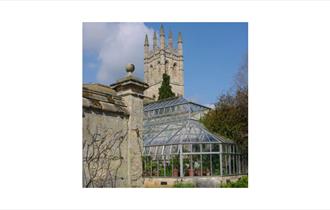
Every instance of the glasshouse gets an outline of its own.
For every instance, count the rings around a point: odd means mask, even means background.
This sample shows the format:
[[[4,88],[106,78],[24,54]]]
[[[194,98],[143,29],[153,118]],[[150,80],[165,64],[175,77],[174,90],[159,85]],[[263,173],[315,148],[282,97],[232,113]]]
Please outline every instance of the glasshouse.
[[[237,145],[231,140],[212,133],[205,128],[198,120],[209,110],[209,108],[187,100],[181,97],[158,101],[144,105],[144,126],[143,139],[144,143],[143,158],[143,169],[145,177],[159,176],[164,177],[204,176],[227,176],[247,174],[247,155],[241,154]]]

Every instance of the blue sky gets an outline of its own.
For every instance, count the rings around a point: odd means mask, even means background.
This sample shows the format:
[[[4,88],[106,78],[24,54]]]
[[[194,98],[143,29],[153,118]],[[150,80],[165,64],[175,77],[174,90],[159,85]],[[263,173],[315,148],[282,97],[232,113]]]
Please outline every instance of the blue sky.
[[[167,40],[169,30],[173,31],[174,46],[176,46],[178,32],[182,32],[183,41],[185,96],[186,98],[202,104],[211,104],[217,101],[220,94],[225,92],[233,86],[233,81],[235,74],[242,63],[248,51],[248,23],[163,23]],[[143,78],[143,51],[144,37],[146,33],[149,35],[149,42],[151,46],[153,30],[159,33],[160,23],[84,23],[83,28],[83,82],[86,83],[96,82],[106,84],[112,83],[125,75],[124,66],[128,63],[132,63],[136,64],[136,75]]]

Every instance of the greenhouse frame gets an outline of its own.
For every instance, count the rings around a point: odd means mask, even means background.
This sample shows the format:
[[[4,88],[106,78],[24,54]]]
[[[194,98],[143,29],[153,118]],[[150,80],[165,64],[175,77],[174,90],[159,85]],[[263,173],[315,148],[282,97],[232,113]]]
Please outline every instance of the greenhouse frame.
[[[201,176],[225,176],[242,175],[248,173],[248,163],[246,154],[242,154],[234,141],[212,133],[205,128],[199,121],[200,119],[210,108],[204,106],[187,100],[182,97],[177,97],[166,100],[158,101],[144,105],[144,117],[143,124],[144,128],[143,135],[144,146],[143,153],[143,171],[144,177],[168,177]]]

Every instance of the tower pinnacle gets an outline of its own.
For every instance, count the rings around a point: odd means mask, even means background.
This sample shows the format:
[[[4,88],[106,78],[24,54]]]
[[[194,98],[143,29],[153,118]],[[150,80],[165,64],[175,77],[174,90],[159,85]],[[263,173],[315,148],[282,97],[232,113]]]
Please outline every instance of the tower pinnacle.
[[[163,26],[161,23],[160,32],[160,47],[161,49],[165,49],[165,35]]]
[[[144,46],[149,46],[148,35],[146,33]]]
[[[146,58],[148,56],[149,52],[149,45],[148,36],[147,33],[145,37],[144,50],[144,58]]]
[[[183,55],[183,45],[182,36],[181,32],[179,32],[178,37],[178,55],[182,57]]]
[[[163,25],[161,23],[160,30],[160,36],[165,36],[164,29]]]
[[[157,49],[157,37],[156,32],[154,32],[153,39],[153,48],[154,50]]]
[[[179,32],[178,37],[178,43],[182,43],[183,41],[182,40],[182,36],[181,32]]]
[[[172,32],[170,29],[169,35],[168,44],[169,48],[173,48],[173,37]]]

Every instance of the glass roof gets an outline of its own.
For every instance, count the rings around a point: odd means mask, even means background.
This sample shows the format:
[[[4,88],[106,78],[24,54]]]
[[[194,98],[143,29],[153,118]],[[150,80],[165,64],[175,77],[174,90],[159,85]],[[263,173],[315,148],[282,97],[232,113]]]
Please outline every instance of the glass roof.
[[[204,111],[210,109],[210,108],[193,102],[189,101],[182,97],[176,97],[167,100],[163,100],[155,102],[150,103],[145,105],[144,108],[144,112],[156,111],[157,110],[164,109],[168,108],[168,110],[172,111],[176,111],[175,110],[171,108],[177,107],[179,112],[195,112]]]
[[[182,97],[172,99],[160,101],[145,105],[144,110],[144,125],[143,138],[145,147],[152,146],[185,144],[198,143],[233,143],[233,141],[211,133],[195,118],[196,114],[205,112],[209,108],[192,102],[190,102]]]
[[[198,121],[191,119],[182,120],[174,121],[167,123],[151,125],[145,127],[143,132],[144,146],[172,145],[175,144],[200,143],[233,143],[232,141],[223,137],[215,135],[211,133],[202,125]]]

